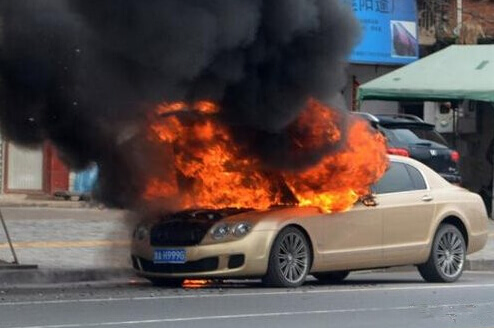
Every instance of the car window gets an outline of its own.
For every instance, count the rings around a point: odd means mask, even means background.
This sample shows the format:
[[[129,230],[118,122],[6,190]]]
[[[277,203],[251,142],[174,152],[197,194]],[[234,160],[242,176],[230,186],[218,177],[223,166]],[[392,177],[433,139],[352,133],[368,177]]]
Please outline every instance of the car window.
[[[441,144],[447,146],[447,143],[445,139],[437,132],[432,129],[416,128],[413,127],[409,129],[409,130],[414,133],[417,137],[423,140],[427,140]]]
[[[434,130],[415,127],[409,127],[405,128],[395,128],[391,129],[387,128],[383,128],[386,135],[389,139],[395,143],[404,144],[415,144],[420,143],[425,141],[430,141],[441,144],[445,146],[448,146],[444,138],[435,131]]]
[[[422,175],[419,170],[415,168],[410,165],[405,164],[407,170],[411,178],[415,190],[420,190],[427,189],[427,186],[423,176]]]
[[[389,168],[381,179],[372,187],[372,191],[377,194],[380,194],[396,192],[401,192],[413,190],[415,189],[414,184],[405,164],[396,162],[391,162]]]

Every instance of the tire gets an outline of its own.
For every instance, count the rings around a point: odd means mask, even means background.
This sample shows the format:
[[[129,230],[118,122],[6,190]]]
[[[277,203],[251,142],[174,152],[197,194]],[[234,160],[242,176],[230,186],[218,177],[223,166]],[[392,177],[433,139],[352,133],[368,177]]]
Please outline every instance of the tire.
[[[280,232],[276,238],[271,249],[267,273],[263,280],[266,285],[277,287],[297,287],[302,285],[305,281],[307,274],[309,273],[312,262],[312,254],[308,239],[300,230],[294,227],[287,227]]]
[[[153,286],[160,287],[173,287],[177,288],[178,287],[182,287],[182,285],[184,281],[184,279],[180,278],[164,278],[150,277],[146,277],[152,284]]]
[[[320,281],[324,283],[339,283],[341,282],[349,275],[350,271],[336,271],[332,272],[328,272],[314,273],[313,276]]]
[[[426,281],[433,282],[453,282],[459,279],[463,272],[466,256],[466,244],[463,235],[455,226],[448,224],[443,224],[439,226],[434,238],[430,255],[427,262],[418,266],[418,269],[421,275]]]

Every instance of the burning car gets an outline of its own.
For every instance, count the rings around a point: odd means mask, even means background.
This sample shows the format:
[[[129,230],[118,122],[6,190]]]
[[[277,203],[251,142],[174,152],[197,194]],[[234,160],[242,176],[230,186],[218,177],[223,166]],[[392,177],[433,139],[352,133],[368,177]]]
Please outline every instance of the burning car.
[[[454,282],[460,277],[464,268],[466,254],[481,250],[487,241],[487,216],[481,197],[459,187],[452,185],[424,164],[409,158],[391,155],[388,169],[383,177],[372,186],[373,195],[362,198],[350,209],[336,213],[326,213],[316,206],[281,206],[257,211],[246,209],[190,210],[152,216],[143,220],[134,231],[131,252],[132,263],[137,274],[148,279],[154,284],[165,285],[179,284],[186,278],[227,278],[260,277],[268,286],[295,287],[302,285],[309,274],[324,282],[334,282],[342,280],[352,271],[356,270],[415,264],[425,280],[433,282]]]

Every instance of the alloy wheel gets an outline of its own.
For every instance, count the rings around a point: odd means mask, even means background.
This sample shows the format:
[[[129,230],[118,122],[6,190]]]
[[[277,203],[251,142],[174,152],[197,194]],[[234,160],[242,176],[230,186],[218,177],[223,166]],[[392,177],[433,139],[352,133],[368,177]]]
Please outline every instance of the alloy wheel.
[[[436,253],[436,259],[437,263],[441,270],[444,275],[450,277],[455,277],[460,271],[461,273],[464,263],[465,253],[464,248],[463,241],[456,233],[452,231],[448,231],[442,235],[437,245]]]
[[[434,238],[430,255],[427,262],[418,265],[417,267],[421,275],[426,281],[433,282],[453,282],[459,279],[463,271],[466,258],[467,245],[465,241],[465,238],[457,227],[451,224],[443,223],[438,228]]]
[[[297,283],[306,277],[309,264],[309,250],[305,241],[301,238],[299,234],[293,233],[289,233],[281,240],[277,255],[278,262],[281,273],[285,279],[291,283]]]

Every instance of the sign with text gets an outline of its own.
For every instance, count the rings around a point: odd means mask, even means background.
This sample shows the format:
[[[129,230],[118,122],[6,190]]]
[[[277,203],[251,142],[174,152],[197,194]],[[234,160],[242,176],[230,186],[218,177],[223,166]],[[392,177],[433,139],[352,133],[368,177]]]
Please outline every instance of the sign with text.
[[[360,43],[354,48],[349,60],[353,63],[386,64],[406,64],[418,59],[418,48],[417,15],[416,1],[410,0],[342,0],[351,7],[360,23],[361,24],[362,32]]]

